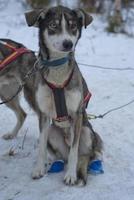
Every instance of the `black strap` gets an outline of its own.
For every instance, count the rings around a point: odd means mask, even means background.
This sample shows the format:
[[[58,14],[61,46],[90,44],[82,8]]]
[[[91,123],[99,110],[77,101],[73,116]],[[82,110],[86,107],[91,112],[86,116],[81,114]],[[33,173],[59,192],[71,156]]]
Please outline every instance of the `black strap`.
[[[54,88],[53,91],[55,103],[56,110],[57,116],[57,118],[60,118],[68,116],[68,113],[66,103],[64,91],[64,88]]]

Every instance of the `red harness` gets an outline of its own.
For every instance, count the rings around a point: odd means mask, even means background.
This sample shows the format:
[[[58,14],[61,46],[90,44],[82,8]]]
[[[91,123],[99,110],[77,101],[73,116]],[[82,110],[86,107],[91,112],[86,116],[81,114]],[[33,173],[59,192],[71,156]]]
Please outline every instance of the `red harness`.
[[[12,50],[12,53],[3,60],[0,60],[0,72],[2,70],[9,64],[15,60],[20,56],[25,53],[28,53],[32,51],[24,47],[18,48],[15,47],[10,44],[7,43],[2,41],[2,45],[3,44],[8,48]]]
[[[73,75],[74,69],[73,69],[69,76],[67,80],[66,79],[62,85],[56,85],[50,82],[48,82],[45,78],[45,81],[49,88],[51,88],[53,92],[55,103],[55,104],[57,115],[56,119],[54,119],[55,121],[60,122],[66,121],[71,119],[69,115],[68,114],[64,92],[64,88],[68,85],[71,80]],[[81,104],[82,107],[85,108],[86,108],[91,97],[92,96],[87,87],[84,88],[84,85],[85,83],[83,78],[83,85],[84,95],[83,102]]]

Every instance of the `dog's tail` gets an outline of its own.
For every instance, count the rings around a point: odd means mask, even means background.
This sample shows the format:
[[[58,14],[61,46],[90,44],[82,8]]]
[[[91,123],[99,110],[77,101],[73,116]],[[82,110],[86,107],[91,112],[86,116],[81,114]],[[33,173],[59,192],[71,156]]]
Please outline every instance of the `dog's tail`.
[[[93,141],[93,147],[92,145],[93,148],[91,160],[103,160],[102,156],[103,158],[103,151],[104,149],[103,142],[99,134],[95,132],[92,134],[94,134]]]

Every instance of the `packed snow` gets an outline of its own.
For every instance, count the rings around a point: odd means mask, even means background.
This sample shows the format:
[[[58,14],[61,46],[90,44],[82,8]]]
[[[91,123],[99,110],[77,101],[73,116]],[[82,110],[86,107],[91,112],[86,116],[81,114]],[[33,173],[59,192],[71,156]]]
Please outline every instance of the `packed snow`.
[[[39,134],[37,117],[25,101],[22,95],[21,100],[23,108],[27,111],[28,115],[25,123],[16,139],[9,141],[5,141],[0,137],[0,200],[64,200],[77,200],[81,199],[86,200],[130,200],[134,199],[134,139],[134,104],[112,113],[108,115],[103,119],[91,120],[95,130],[102,136],[104,143],[104,168],[105,174],[96,176],[89,175],[87,185],[83,188],[75,186],[71,187],[65,186],[63,182],[64,172],[57,174],[49,174],[38,180],[32,180],[31,176],[31,172],[35,163],[37,152],[37,141]],[[99,17],[94,16],[94,21],[91,26],[84,30],[82,37],[78,44],[76,51],[76,61],[92,65],[97,65],[105,67],[119,68],[134,67],[134,39],[121,34],[115,35],[105,33],[105,21]],[[126,103],[134,98],[134,71],[119,71],[105,70],[81,66],[79,66],[88,84],[89,89],[92,93],[92,97],[89,105],[87,111],[92,114],[101,114],[110,109]],[[15,0],[4,1],[0,0],[0,38],[9,38],[24,44],[29,48],[36,51],[38,50],[38,30],[35,28],[28,28],[25,21],[23,13],[26,9],[25,1]],[[5,106],[0,106],[0,136],[10,131],[15,124],[16,119],[13,113]],[[15,155],[9,156],[9,154],[13,150]],[[6,8],[4,5],[6,1]]]

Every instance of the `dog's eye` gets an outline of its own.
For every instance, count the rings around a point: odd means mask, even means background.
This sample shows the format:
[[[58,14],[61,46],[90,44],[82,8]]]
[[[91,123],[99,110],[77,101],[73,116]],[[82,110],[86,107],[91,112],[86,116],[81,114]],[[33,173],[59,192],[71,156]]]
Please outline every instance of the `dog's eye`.
[[[55,22],[51,22],[49,25],[49,28],[52,29],[56,29],[57,25]]]
[[[77,28],[77,23],[72,23],[71,25],[70,23],[70,27],[72,30],[76,30]]]

